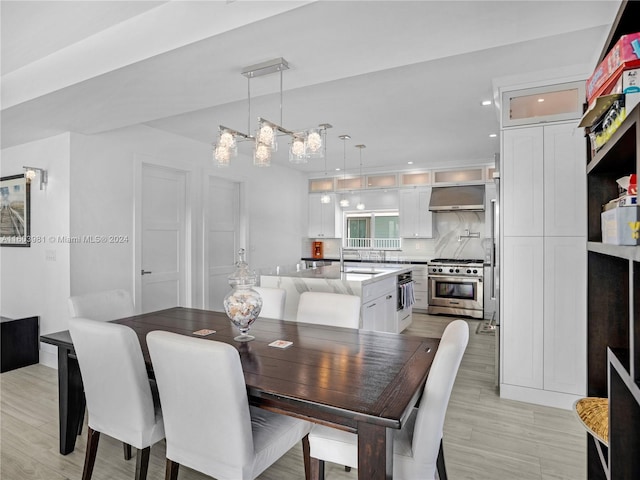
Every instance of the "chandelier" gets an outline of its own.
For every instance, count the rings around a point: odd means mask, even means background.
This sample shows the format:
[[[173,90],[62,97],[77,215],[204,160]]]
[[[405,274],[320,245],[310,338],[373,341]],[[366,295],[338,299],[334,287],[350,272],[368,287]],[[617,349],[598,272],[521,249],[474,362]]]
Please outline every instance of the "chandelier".
[[[231,158],[236,157],[238,152],[237,147],[238,142],[249,141],[254,142],[253,161],[255,166],[263,167],[270,166],[273,154],[278,148],[278,136],[285,136],[289,137],[289,162],[296,164],[305,163],[310,159],[324,157],[324,141],[326,137],[326,129],[331,128],[331,124],[323,123],[316,127],[299,130],[290,130],[282,126],[282,78],[283,71],[289,69],[288,62],[282,57],[245,68],[240,73],[247,78],[248,92],[248,120],[247,130],[251,131],[250,123],[251,113],[251,79],[278,72],[280,76],[280,125],[258,116],[258,126],[255,134],[253,135],[219,125],[218,140],[213,149],[213,156],[216,164],[220,167],[229,166]]]

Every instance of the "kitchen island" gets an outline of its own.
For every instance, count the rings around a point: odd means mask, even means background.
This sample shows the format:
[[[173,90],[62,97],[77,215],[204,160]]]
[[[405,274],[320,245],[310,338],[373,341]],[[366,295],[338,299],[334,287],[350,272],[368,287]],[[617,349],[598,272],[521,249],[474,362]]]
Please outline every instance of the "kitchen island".
[[[283,288],[286,292],[284,320],[295,320],[300,294],[306,291],[328,292],[353,295],[361,297],[362,303],[360,325],[360,329],[399,333],[411,323],[411,305],[398,305],[398,279],[411,274],[412,269],[411,265],[401,266],[376,265],[372,266],[346,265],[342,272],[339,263],[305,270],[278,275],[261,275],[260,286]]]

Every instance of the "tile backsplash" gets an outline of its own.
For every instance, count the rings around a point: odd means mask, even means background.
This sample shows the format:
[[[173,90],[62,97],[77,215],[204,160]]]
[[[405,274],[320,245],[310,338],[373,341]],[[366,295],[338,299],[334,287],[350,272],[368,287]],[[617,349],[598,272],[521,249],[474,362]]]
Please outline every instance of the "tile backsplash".
[[[491,241],[485,220],[486,212],[436,212],[433,217],[434,221],[433,238],[409,239],[402,239],[402,250],[387,253],[387,259],[400,261],[413,260],[428,260],[432,258],[474,258],[487,260],[491,250]],[[341,239],[304,238],[302,247],[303,257],[312,256],[312,241],[319,240],[324,241],[324,258],[338,258]],[[479,233],[479,238],[463,238],[466,233],[472,234]]]

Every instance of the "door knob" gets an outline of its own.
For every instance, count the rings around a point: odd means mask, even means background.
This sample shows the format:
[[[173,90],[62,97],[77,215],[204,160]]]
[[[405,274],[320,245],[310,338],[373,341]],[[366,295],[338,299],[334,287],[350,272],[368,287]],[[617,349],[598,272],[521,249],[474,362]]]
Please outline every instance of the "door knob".
[[[153,272],[151,271],[145,271],[143,268],[141,271],[141,275],[150,274]]]

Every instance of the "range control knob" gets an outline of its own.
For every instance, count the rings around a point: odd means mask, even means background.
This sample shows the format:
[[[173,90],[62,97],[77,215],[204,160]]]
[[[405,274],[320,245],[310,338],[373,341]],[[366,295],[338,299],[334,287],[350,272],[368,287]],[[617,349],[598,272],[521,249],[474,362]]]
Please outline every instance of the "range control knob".
[[[439,267],[438,272],[442,272],[443,271],[441,267],[440,269]]]
[[[470,268],[469,270],[468,268],[466,271],[467,274],[470,274],[471,272]]]
[[[478,272],[477,268],[476,270],[475,268],[473,271],[474,274],[477,274]]]
[[[450,268],[449,271],[449,273],[453,273],[454,272],[453,268]]]
[[[455,273],[459,273],[460,270],[456,268],[455,271]]]

